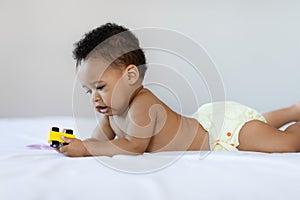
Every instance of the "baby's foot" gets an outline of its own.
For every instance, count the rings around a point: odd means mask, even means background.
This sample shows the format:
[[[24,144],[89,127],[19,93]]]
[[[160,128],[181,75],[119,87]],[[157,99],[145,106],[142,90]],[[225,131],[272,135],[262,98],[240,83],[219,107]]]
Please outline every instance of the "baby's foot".
[[[294,108],[296,112],[298,117],[297,119],[299,119],[296,121],[300,121],[300,101],[296,102],[292,107],[293,107],[293,110]]]

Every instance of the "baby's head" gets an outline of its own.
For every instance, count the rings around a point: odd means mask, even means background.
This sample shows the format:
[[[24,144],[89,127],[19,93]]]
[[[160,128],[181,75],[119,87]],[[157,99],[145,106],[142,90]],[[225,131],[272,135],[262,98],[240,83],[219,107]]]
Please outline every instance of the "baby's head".
[[[139,47],[139,42],[135,35],[126,28],[115,24],[107,23],[85,34],[83,38],[73,46],[75,46],[73,53],[73,55],[76,61],[76,66],[79,80],[88,93],[92,94],[92,100],[96,109],[101,113],[110,115],[122,112],[128,106],[134,91],[141,86],[147,68],[145,56],[143,50]]]
[[[147,69],[145,56],[143,51],[139,45],[139,41],[135,35],[128,29],[122,26],[115,24],[107,23],[86,33],[82,39],[74,45],[73,55],[76,60],[76,67],[81,66],[81,62],[86,60],[91,57],[97,57],[102,59],[111,64],[111,66],[118,67],[125,67],[131,64],[136,65],[139,71],[140,78],[144,77],[146,69]]]

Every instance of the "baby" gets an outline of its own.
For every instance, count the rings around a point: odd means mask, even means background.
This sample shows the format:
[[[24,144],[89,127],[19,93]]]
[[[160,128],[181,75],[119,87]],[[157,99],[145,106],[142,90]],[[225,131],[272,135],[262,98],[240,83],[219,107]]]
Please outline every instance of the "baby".
[[[62,138],[68,144],[58,149],[59,152],[71,157],[82,156],[112,156],[118,154],[126,154],[137,155],[146,152],[201,150],[220,150],[235,151],[240,150],[266,152],[295,152],[300,151],[300,102],[286,108],[278,110],[262,115],[249,107],[233,102],[218,102],[207,104],[199,108],[193,117],[185,117],[173,111],[149,90],[143,87],[143,79],[147,68],[144,52],[140,47],[138,39],[127,28],[114,24],[108,23],[89,32],[76,44],[73,52],[76,64],[78,78],[86,92],[91,95],[91,99],[96,110],[102,114],[98,124],[95,129],[91,138],[86,140]],[[284,131],[277,130],[279,127],[292,121],[296,122]]]

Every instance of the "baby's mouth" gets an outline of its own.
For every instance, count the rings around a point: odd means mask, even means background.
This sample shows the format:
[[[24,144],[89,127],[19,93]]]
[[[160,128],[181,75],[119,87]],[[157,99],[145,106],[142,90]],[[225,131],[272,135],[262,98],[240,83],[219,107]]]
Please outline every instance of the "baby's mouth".
[[[108,112],[108,106],[96,106],[96,108],[100,113],[105,114]]]

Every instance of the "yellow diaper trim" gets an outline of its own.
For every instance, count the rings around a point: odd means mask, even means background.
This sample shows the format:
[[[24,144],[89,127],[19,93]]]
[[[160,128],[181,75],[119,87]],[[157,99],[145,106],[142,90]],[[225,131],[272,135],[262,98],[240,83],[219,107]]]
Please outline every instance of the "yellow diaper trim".
[[[219,140],[215,140],[213,143],[214,148],[211,150],[222,150],[226,149],[228,151],[238,151],[238,149],[236,148],[234,143],[230,144],[229,144],[224,141]],[[219,144],[221,148],[218,148],[218,146]]]

